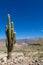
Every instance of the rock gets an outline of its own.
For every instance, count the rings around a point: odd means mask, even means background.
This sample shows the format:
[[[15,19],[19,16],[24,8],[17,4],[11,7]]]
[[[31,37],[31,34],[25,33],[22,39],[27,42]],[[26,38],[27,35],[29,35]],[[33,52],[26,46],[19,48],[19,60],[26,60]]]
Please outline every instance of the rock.
[[[5,57],[3,58],[4,62],[7,62],[7,57]]]
[[[4,62],[3,58],[1,58],[0,61],[3,62]]]

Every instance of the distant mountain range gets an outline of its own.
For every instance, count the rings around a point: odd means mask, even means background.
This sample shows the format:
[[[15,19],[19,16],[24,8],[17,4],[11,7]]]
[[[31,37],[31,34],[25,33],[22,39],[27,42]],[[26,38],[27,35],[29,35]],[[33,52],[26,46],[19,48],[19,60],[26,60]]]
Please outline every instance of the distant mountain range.
[[[28,38],[30,39],[26,38],[28,39],[19,39],[15,42],[17,43],[21,43],[19,44],[24,43],[28,43],[26,44],[34,42],[38,40],[38,38]]]
[[[38,40],[40,39],[38,38],[28,38],[30,39],[26,38],[28,39],[17,39],[16,42],[18,44],[30,44],[37,41]],[[6,42],[5,43],[5,39],[0,39],[0,46],[4,46],[3,45],[5,46]]]

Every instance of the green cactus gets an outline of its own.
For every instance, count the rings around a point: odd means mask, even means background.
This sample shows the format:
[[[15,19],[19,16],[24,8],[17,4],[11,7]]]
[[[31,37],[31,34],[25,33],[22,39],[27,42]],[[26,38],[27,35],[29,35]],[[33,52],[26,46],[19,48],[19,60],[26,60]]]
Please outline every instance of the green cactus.
[[[14,26],[13,22],[10,21],[10,15],[8,13],[8,25],[6,27],[6,44],[8,56],[8,58],[11,58],[11,53],[13,48],[13,44],[15,44],[16,40],[16,33],[14,31]]]

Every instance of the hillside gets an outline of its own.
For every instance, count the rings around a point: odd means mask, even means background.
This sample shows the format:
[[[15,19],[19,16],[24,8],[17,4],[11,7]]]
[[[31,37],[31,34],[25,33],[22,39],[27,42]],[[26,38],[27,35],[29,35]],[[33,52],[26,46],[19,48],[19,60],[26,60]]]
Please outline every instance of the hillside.
[[[38,40],[32,43],[33,44],[38,44],[43,45],[43,38],[39,38]]]
[[[14,51],[23,51],[21,52],[28,51],[43,51],[43,38],[32,38],[30,39],[21,39],[17,40],[14,46],[13,52]],[[5,39],[0,39],[0,51],[7,51],[6,48],[5,44],[6,45]],[[31,43],[30,44],[30,42],[31,42]]]
[[[26,39],[19,39],[15,42],[18,43],[31,43],[37,41],[38,38],[28,38]]]
[[[18,44],[24,44],[27,43],[25,44],[31,43],[37,41],[37,38],[28,38],[30,39],[26,38],[28,39],[17,39],[16,42]],[[5,43],[5,39],[0,39],[0,46],[5,46],[6,42]]]

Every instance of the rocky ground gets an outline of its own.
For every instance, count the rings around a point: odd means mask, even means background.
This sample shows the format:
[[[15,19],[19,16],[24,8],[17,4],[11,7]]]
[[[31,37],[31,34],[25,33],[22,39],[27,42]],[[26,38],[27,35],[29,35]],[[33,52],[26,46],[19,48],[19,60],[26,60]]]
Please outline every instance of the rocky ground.
[[[38,60],[38,62],[36,61],[37,62],[33,61],[31,60],[33,60],[32,57],[28,57],[24,56],[24,55],[21,51],[20,53],[16,52],[14,53],[12,53],[12,59],[7,60],[7,54],[5,53],[0,53],[0,65],[43,65],[43,61],[41,64]]]
[[[6,58],[7,54],[4,54],[4,53],[0,55],[0,65],[29,65],[29,62],[32,60],[28,57],[25,57],[23,53],[13,53],[12,55],[12,59],[7,60],[7,56]]]

